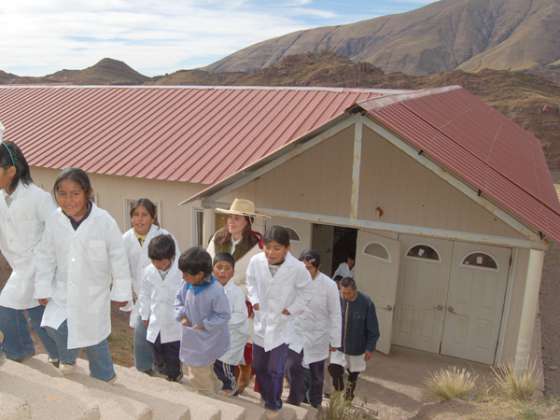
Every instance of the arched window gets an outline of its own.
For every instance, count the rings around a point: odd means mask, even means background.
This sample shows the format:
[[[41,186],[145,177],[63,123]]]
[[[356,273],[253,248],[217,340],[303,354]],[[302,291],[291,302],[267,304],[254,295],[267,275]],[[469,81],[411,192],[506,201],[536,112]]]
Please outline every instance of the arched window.
[[[465,266],[483,268],[489,269],[496,270],[498,269],[498,265],[493,257],[487,254],[480,252],[473,252],[465,257],[463,260],[462,265]]]
[[[428,245],[420,244],[421,245],[416,245],[409,249],[406,255],[408,257],[421,259],[435,261],[439,261],[440,259],[438,252],[433,248]]]
[[[375,243],[369,243],[364,249],[364,254],[378,258],[386,261],[390,261],[390,256],[388,251],[382,244],[373,242]]]
[[[285,228],[289,233],[290,241],[300,241],[300,238],[297,232],[293,229],[289,227],[285,227]]]

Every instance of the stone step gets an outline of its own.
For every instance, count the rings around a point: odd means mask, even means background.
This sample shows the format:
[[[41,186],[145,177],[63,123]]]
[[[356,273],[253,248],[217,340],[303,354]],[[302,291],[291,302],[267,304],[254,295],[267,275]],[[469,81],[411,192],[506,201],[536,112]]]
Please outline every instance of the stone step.
[[[31,419],[52,420],[96,420],[101,419],[99,405],[95,399],[91,398],[89,391],[82,385],[73,383],[62,378],[48,377],[43,373],[23,364],[7,360],[0,370],[0,393],[7,394],[27,402],[30,407]]]
[[[316,415],[316,410],[311,407],[301,406],[295,406],[288,404],[284,403],[282,410],[282,420],[310,420],[315,419]],[[262,407],[261,401],[260,394],[247,387],[242,394],[237,397],[252,404]]]
[[[154,387],[162,392],[172,401],[187,405],[191,411],[191,418],[194,420],[212,419],[229,420],[239,420],[250,419],[246,415],[245,408],[217,398],[212,398],[208,396],[197,393],[185,383],[176,383],[170,382],[163,378],[151,377],[137,371],[134,367],[128,368],[117,366],[117,375],[130,378],[133,384],[140,382],[147,387]]]
[[[26,401],[12,395],[8,394],[0,393],[0,420],[31,420],[31,409],[29,405]]]
[[[134,395],[126,389],[122,392],[122,387],[119,383],[111,384],[95,379],[89,376],[89,367],[87,361],[80,359],[75,372],[68,376],[64,376],[64,380],[70,381],[75,384],[81,384],[87,388],[90,396],[99,404],[101,419],[106,420],[114,419],[131,420],[152,420],[152,408],[146,404],[144,395]],[[60,377],[60,372],[49,363],[46,355],[42,354],[35,357],[26,362],[26,365],[35,369],[51,377]]]
[[[77,385],[85,385],[98,401],[102,419],[112,420],[117,419],[160,420],[188,420],[192,418],[189,413],[189,408],[185,405],[174,404],[163,398],[156,392],[147,392],[143,389],[129,386],[128,382],[119,374],[118,366],[114,366],[117,372],[117,380],[113,385],[89,377],[89,365],[87,360],[77,359],[76,373],[65,376],[65,380],[71,381]],[[32,358],[28,364],[48,375],[53,376],[60,375],[57,369],[48,363],[46,355],[42,354]]]

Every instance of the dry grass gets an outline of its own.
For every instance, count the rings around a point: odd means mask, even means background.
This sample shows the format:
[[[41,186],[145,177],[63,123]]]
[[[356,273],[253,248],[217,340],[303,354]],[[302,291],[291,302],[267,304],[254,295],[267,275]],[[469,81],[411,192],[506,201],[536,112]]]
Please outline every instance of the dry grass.
[[[496,384],[499,391],[508,398],[515,400],[525,401],[531,399],[537,389],[538,383],[538,375],[535,363],[530,363],[527,369],[521,372],[515,372],[511,365],[507,365],[499,367],[493,369]]]
[[[473,393],[472,392],[475,388],[477,376],[473,374],[465,368],[460,369],[456,367],[451,367],[453,368],[437,370],[426,382],[427,389],[438,397],[444,400],[449,400],[457,398],[464,399]]]
[[[324,407],[318,412],[317,419],[320,420],[372,420],[377,418],[373,413],[369,411],[364,407],[355,406],[351,402],[346,400],[342,392],[336,392],[331,395],[326,407]]]

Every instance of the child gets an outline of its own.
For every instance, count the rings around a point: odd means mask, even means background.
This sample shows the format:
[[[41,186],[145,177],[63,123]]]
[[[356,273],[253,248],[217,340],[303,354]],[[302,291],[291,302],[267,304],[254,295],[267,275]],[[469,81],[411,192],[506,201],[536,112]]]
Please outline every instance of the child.
[[[215,256],[214,261],[213,273],[223,287],[229,302],[231,317],[228,325],[230,337],[230,343],[229,350],[214,363],[214,372],[223,385],[221,390],[227,395],[236,395],[237,389],[235,375],[235,367],[244,362],[244,351],[249,335],[248,311],[245,301],[245,295],[241,288],[234,283],[232,279],[234,275],[235,265],[235,261],[232,255],[228,253],[220,253]]]
[[[148,247],[148,255],[152,262],[144,271],[143,282],[139,297],[139,312],[144,326],[147,330],[147,341],[152,343],[153,359],[157,370],[165,375],[169,381],[179,382],[182,376],[179,354],[181,327],[175,318],[174,302],[178,290],[182,283],[182,276],[177,265],[174,238],[170,235],[159,235],[152,239]]]
[[[92,377],[109,382],[114,382],[115,374],[107,339],[111,332],[111,299],[123,305],[131,299],[131,282],[127,258],[121,234],[115,220],[105,211],[99,208],[91,201],[92,187],[87,174],[81,169],[69,168],[62,171],[56,179],[53,189],[59,208],[47,221],[44,236],[37,254],[37,274],[35,295],[46,307],[41,325],[47,327],[48,334],[56,343],[59,352],[61,374],[73,373],[77,356],[81,347],[86,350]]]
[[[34,355],[35,351],[25,313],[30,319],[33,330],[37,333],[49,356],[49,361],[56,366],[58,362],[58,354],[56,345],[40,325],[44,309],[34,297],[36,266],[34,257],[38,245],[44,233],[45,221],[56,208],[51,196],[33,183],[27,161],[18,146],[11,142],[6,141],[2,142],[0,130],[0,250],[11,267],[12,272],[0,294],[0,329],[5,335],[4,343],[0,345],[0,353],[5,353],[8,358],[17,361],[22,361]]]
[[[249,299],[254,308],[253,366],[265,405],[267,418],[275,418],[282,407],[281,397],[285,365],[288,353],[292,318],[302,313],[309,298],[309,288],[311,277],[304,264],[293,257],[289,251],[290,243],[290,233],[285,227],[273,226],[264,234],[265,252],[256,255],[250,261],[247,272],[247,280]]]
[[[158,225],[156,205],[150,200],[145,198],[141,198],[134,202],[130,210],[132,228],[123,234],[124,241],[132,277],[132,284],[133,300],[136,301],[141,292],[144,270],[151,264],[148,255],[148,248],[151,240],[156,236],[170,233]],[[134,360],[136,369],[147,374],[152,374],[153,360],[151,347],[146,338],[146,329],[138,313],[138,302],[131,306],[130,327],[134,329],[133,345],[134,351]],[[179,249],[175,239],[175,254],[179,255]]]
[[[191,377],[190,385],[198,391],[205,393],[213,393],[217,390],[213,367],[215,360],[226,352],[229,346],[228,322],[230,318],[229,304],[223,288],[212,274],[212,261],[210,255],[200,247],[192,247],[179,257],[179,268],[183,273],[184,285],[180,288],[176,302],[177,314],[176,319],[182,323],[182,335],[180,349],[180,358],[184,365],[189,368]]]

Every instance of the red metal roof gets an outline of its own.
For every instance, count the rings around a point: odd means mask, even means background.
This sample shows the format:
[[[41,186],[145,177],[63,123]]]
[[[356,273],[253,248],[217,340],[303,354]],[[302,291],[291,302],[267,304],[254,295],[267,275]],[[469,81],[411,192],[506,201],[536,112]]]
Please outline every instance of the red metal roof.
[[[546,164],[540,141],[532,135],[467,91],[460,88],[445,88],[447,89],[419,91],[417,95],[402,95],[370,100],[360,104],[378,122],[392,131],[436,162],[479,191],[484,196],[522,221],[560,242],[560,207],[551,176]]]
[[[57,169],[73,165],[94,173],[206,184],[215,184],[228,178],[339,117],[350,107],[359,106],[368,112],[369,116],[467,183],[522,222],[560,242],[560,208],[539,140],[465,90],[456,87],[406,92],[357,89],[301,88],[201,87],[67,87],[11,86],[0,88],[0,119],[6,126],[6,138],[20,144],[31,165]]]
[[[5,137],[16,142],[23,150],[31,165],[58,169],[70,166],[75,166],[94,173],[206,184],[212,184],[242,169],[290,142],[322,126],[356,102],[381,95],[380,92],[365,89],[194,87],[105,87],[16,86],[0,88],[0,119],[6,127]]]

